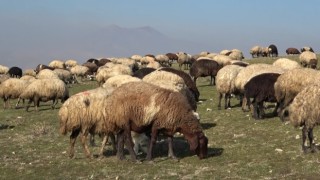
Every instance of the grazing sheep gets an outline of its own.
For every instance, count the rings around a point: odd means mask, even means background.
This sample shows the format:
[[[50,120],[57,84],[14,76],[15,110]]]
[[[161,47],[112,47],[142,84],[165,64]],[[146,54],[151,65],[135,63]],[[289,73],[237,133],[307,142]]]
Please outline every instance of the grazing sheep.
[[[3,98],[4,104],[4,109],[9,108],[7,107],[11,108],[10,101],[10,99],[14,99],[19,98],[19,97],[21,94],[27,87],[30,84],[29,81],[15,78],[9,78],[0,85],[0,97]],[[17,108],[17,103],[16,106]]]
[[[271,64],[255,63],[257,64],[252,64],[246,67],[240,71],[235,79],[235,86],[237,90],[238,91],[242,94],[244,94],[244,87],[247,82],[252,78],[260,74],[267,73],[277,73],[281,74],[285,72],[285,70],[280,67],[269,65]],[[246,111],[246,104],[247,102],[245,96],[242,101],[242,110],[245,111]]]
[[[314,51],[312,47],[304,47],[302,48],[301,49],[301,53],[305,51],[315,52]]]
[[[252,56],[252,58],[257,57],[259,57],[261,54],[262,48],[259,46],[255,46],[250,49],[250,53]]]
[[[177,54],[173,53],[167,53],[166,55],[169,59],[169,60],[172,65],[173,62],[178,60],[178,58]]]
[[[129,153],[132,142],[128,142],[131,140],[131,131],[139,132],[144,132],[149,129],[151,132],[151,141],[148,149],[147,160],[151,160],[152,158],[153,147],[156,141],[158,133],[163,133],[168,136],[169,156],[175,158],[172,148],[173,135],[177,132],[182,133],[189,143],[191,151],[195,151],[200,159],[207,157],[207,148],[208,140],[205,136],[201,127],[197,114],[192,109],[184,96],[180,93],[169,90],[144,82],[130,82],[118,87],[117,90],[112,93],[109,98],[104,99],[104,103],[99,107],[103,107],[103,113],[106,114],[105,122],[108,127],[116,127],[123,130],[118,132],[118,158],[123,159],[123,145],[124,141],[123,137],[127,137],[127,144],[129,144]],[[136,156],[131,156],[134,161]],[[123,107],[121,108],[114,108],[116,107]]]
[[[278,57],[278,51],[277,47],[273,44],[272,44],[268,46],[269,54],[269,56],[274,57]]]
[[[303,90],[299,92],[292,102],[285,110],[284,114],[283,121],[290,121],[294,127],[302,127],[302,149],[304,153],[313,152],[317,152],[318,150],[314,141],[313,130],[314,127],[320,124],[320,116],[319,111],[320,101],[319,97],[320,91],[320,85],[309,85],[311,86],[306,86]],[[309,141],[310,150],[308,149],[307,144],[307,137]]]
[[[283,116],[283,111],[293,100],[298,93],[304,88],[310,85],[315,84],[319,84],[320,82],[320,75],[318,71],[313,69],[307,68],[296,68],[298,69],[294,69],[287,71],[278,77],[277,81],[274,86],[275,90],[275,94],[278,104],[279,102],[278,115],[282,118]]]
[[[232,51],[230,50],[222,50],[222,52],[221,50],[219,54],[222,55],[229,56],[230,53],[231,55]]]
[[[56,69],[56,68],[65,69],[66,67],[65,63],[61,60],[52,60],[48,65],[48,66],[53,68]]]
[[[52,109],[54,109],[58,101],[56,100],[61,99],[62,103],[69,98],[69,92],[65,84],[62,80],[53,78],[54,79],[38,79],[34,81],[21,93],[20,98],[23,99],[29,99],[28,106],[27,104],[26,111],[29,109],[31,102],[34,102],[35,110],[38,111],[39,104],[40,100],[45,102],[51,100],[53,100]]]
[[[217,62],[212,60],[207,59],[203,59],[193,63],[191,67],[189,72],[190,74],[194,79],[195,84],[198,77],[204,77],[209,76],[211,77],[210,84],[211,85],[215,85],[215,77],[217,74],[217,73],[221,67]]]
[[[179,92],[183,94],[187,99],[190,105],[195,112],[197,108],[197,106],[196,101],[194,96],[188,88],[185,83],[183,79],[179,76],[173,73],[165,71],[155,71],[145,76],[142,80],[145,82],[147,82],[158,86],[163,88],[171,90],[175,92]]]
[[[66,68],[70,69],[70,68],[75,66],[79,64],[78,63],[76,60],[70,59],[65,61]]]
[[[72,67],[70,70],[71,73],[78,82],[78,77],[82,78],[81,79],[81,82],[84,78],[84,77],[88,75],[89,73],[89,68],[85,66],[79,65],[75,65],[77,66]]]
[[[86,62],[91,63],[95,63],[93,64],[97,65],[99,64],[99,60],[98,60],[94,58],[91,58],[86,61]]]
[[[253,116],[256,120],[264,118],[264,102],[277,102],[275,96],[275,94],[274,85],[277,79],[280,75],[279,73],[265,73],[256,76],[252,78],[245,84],[244,89],[244,96],[245,96],[247,100],[248,108],[250,108],[251,104],[250,98],[253,98]],[[278,103],[273,113],[275,116],[277,112],[277,111]]]
[[[197,102],[199,101],[200,93],[195,83],[192,79],[190,75],[183,71],[168,67],[166,67],[158,69],[158,71],[165,71],[173,73],[181,77],[184,81],[184,82],[189,89],[193,94],[195,98],[195,99]]]
[[[181,68],[184,64],[184,69],[188,69],[190,67],[191,61],[191,55],[189,55],[186,53],[182,52],[178,52],[177,54],[178,58],[177,62],[179,65],[180,71],[181,69]]]
[[[157,69],[153,68],[145,67],[146,68],[142,68],[133,73],[133,75],[131,76],[136,77],[142,79],[143,77],[152,72],[156,70]]]
[[[9,68],[5,66],[1,65],[0,66],[0,74],[7,74],[9,70]]]
[[[120,64],[112,64],[108,63],[104,66],[108,65],[106,66],[110,65],[109,67],[103,68],[100,67],[97,73],[96,78],[97,81],[99,85],[101,85],[109,78],[113,76],[126,74],[127,75],[131,75],[133,74],[132,69],[128,66]],[[103,65],[102,67],[104,67]]]
[[[286,51],[287,55],[291,55],[300,54],[299,50],[295,48],[287,48]]]
[[[280,67],[284,69],[285,70],[289,70],[299,68],[301,68],[301,65],[297,62],[293,60],[285,58],[281,58],[277,59],[276,61],[274,61],[272,65]]]
[[[111,60],[104,58],[103,58],[99,60],[98,67],[105,65],[107,63],[111,62]]]
[[[241,51],[237,49],[233,49],[232,51],[231,49],[231,52],[228,56],[233,60],[240,60],[244,59],[244,57],[242,51]]]
[[[139,66],[137,62],[131,59],[127,58],[116,58],[111,61],[115,64],[121,64],[129,67],[133,70],[131,71],[134,72],[138,70],[139,68]],[[155,61],[150,61],[153,62]]]
[[[22,69],[18,67],[11,67],[8,71],[9,76],[12,77],[18,78],[22,77]]]
[[[305,51],[301,53],[299,57],[300,63],[303,67],[307,67],[309,68],[316,69],[317,67],[318,60],[316,54],[310,51]]]
[[[72,158],[74,157],[74,147],[77,136],[81,133],[81,140],[86,156],[90,158],[91,156],[89,149],[87,145],[87,137],[89,133],[92,135],[96,134],[100,134],[109,135],[109,133],[104,134],[103,119],[100,117],[104,114],[98,110],[104,107],[93,106],[97,102],[108,97],[114,89],[112,87],[104,88],[100,87],[98,88],[78,93],[70,97],[61,107],[58,114],[60,122],[60,133],[64,135],[71,131],[70,140],[70,144],[69,157]],[[102,155],[105,142],[103,142],[100,151],[100,155]]]
[[[154,62],[155,60],[155,58],[150,56],[145,56],[141,58],[140,61],[140,62],[143,67],[150,63],[150,62]]]
[[[59,78],[58,74],[54,71],[48,69],[44,69],[42,70],[37,74],[36,78],[39,79],[59,79]]]
[[[156,55],[155,57],[156,61],[160,63],[161,65],[170,66],[171,66],[171,62],[169,62],[169,57],[165,55],[161,54],[160,55]]]
[[[146,67],[151,68],[158,69],[162,67],[160,63],[155,61],[153,61],[149,62],[146,66]]]
[[[261,47],[261,50],[260,55],[263,57],[268,57],[269,55],[269,48],[267,47]]]
[[[97,64],[89,62],[86,62],[81,65],[87,67],[88,67],[89,71],[88,70],[87,75],[93,75],[97,73],[98,68],[99,68]]]
[[[216,87],[217,91],[219,94],[219,98],[218,109],[221,109],[221,100],[224,95],[225,101],[225,109],[232,106],[230,104],[231,94],[239,94],[236,89],[235,86],[235,82],[234,82],[237,75],[243,67],[236,65],[229,65],[220,69],[217,74],[216,79]]]
[[[63,69],[55,69],[54,72],[56,73],[59,78],[60,79],[66,83],[66,84],[70,84],[74,82],[74,78],[71,73],[70,71]]]
[[[53,70],[55,69],[51,67],[46,65],[40,64],[38,64],[35,70],[36,74],[38,74],[41,70],[46,69]]]
[[[132,55],[131,58],[132,59],[136,61],[136,62],[140,62],[140,61],[142,57],[141,55]]]

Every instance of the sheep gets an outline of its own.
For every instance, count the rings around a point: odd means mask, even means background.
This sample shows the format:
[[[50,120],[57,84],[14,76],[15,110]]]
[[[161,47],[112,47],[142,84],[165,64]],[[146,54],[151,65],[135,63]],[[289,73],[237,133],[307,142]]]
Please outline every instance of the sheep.
[[[283,68],[285,70],[289,70],[299,68],[301,68],[301,65],[297,62],[293,60],[286,58],[281,58],[277,59],[276,61],[274,61],[272,65],[275,66],[277,66]]]
[[[128,82],[132,82],[141,81],[141,79],[134,77],[133,77],[129,75],[119,75],[111,77],[110,78],[106,80],[104,84],[101,86],[105,88],[111,87],[115,88],[118,87],[123,84]]]
[[[48,65],[48,66],[53,68],[56,69],[56,68],[65,69],[66,67],[65,63],[61,60],[52,60]]]
[[[40,64],[38,64],[35,70],[36,74],[38,74],[41,70],[45,69],[54,70],[54,68],[46,65]]]
[[[243,67],[236,65],[229,65],[220,69],[217,74],[216,79],[216,87],[217,91],[219,94],[219,98],[218,109],[221,109],[221,100],[224,95],[225,99],[225,109],[229,108],[231,106],[230,104],[231,94],[238,94],[240,93],[236,91],[235,84],[234,82],[237,75]]]
[[[314,52],[314,51],[312,47],[307,47],[309,46],[301,48],[300,52],[301,50],[301,53],[305,51],[307,51]]]
[[[7,74],[9,70],[9,68],[5,66],[1,65],[0,66],[0,74]]]
[[[22,77],[22,69],[18,67],[11,67],[8,71],[8,73],[10,77],[14,77],[18,78]]]
[[[97,65],[99,64],[99,60],[98,60],[94,58],[91,58],[86,61],[86,62],[91,63],[95,63],[93,64]]]
[[[211,77],[210,84],[211,85],[215,85],[215,77],[217,73],[221,67],[216,61],[202,59],[193,63],[191,67],[189,72],[192,77],[193,77],[195,84],[198,77],[204,77],[209,76]]]
[[[1,74],[0,77],[0,84],[1,84],[5,81],[10,78],[10,76],[6,74]]]
[[[103,58],[99,60],[98,67],[105,65],[107,63],[111,62],[111,60],[104,58]]]
[[[240,94],[244,94],[244,87],[247,82],[252,78],[260,74],[267,73],[279,73],[281,74],[285,72],[285,70],[280,67],[269,65],[271,64],[255,63],[257,64],[252,64],[246,67],[240,71],[235,79],[235,86],[238,92],[239,90]],[[242,110],[245,111],[246,111],[246,102],[245,96],[242,101]]]
[[[267,47],[261,47],[260,51],[261,49],[260,54],[262,57],[268,57],[270,55],[269,52],[269,48]]]
[[[177,54],[173,53],[166,53],[166,55],[169,59],[169,60],[172,65],[173,62],[178,60],[178,58]]]
[[[88,67],[89,71],[88,70],[87,75],[95,75],[97,72],[98,68],[99,68],[97,64],[90,62],[86,62],[81,65],[87,67]]]
[[[27,87],[30,84],[29,81],[15,78],[9,78],[0,85],[0,97],[2,97],[4,102],[4,109],[9,108],[7,107],[11,108],[10,101],[10,99],[14,99],[19,98],[19,97],[21,94]],[[18,104],[17,102],[16,106],[16,108]]]
[[[279,77],[276,82],[274,86],[275,90],[275,94],[278,104],[279,102],[278,114],[281,119],[283,116],[283,111],[293,100],[298,93],[304,88],[310,85],[315,84],[319,84],[320,80],[320,75],[318,71],[313,69],[307,68],[296,68],[298,69],[293,69],[285,72],[281,75]]]
[[[252,56],[252,58],[257,57],[259,57],[261,54],[261,49],[263,49],[259,46],[255,46],[250,49],[250,53]]]
[[[184,69],[188,69],[189,65],[190,67],[191,61],[191,55],[188,54],[184,52],[178,52],[177,54],[178,58],[177,62],[179,65],[180,71],[181,69],[181,68],[184,64]]]
[[[206,57],[210,59],[214,59],[214,57],[218,55],[217,53],[209,53]]]
[[[136,77],[142,79],[143,77],[152,72],[156,70],[155,68],[151,68],[145,67],[146,68],[142,68],[133,73],[133,75],[131,76]]]
[[[89,74],[89,68],[85,66],[79,65],[77,65],[73,67],[70,70],[71,74],[77,79],[77,77],[80,77],[82,81],[84,77]]]
[[[144,82],[129,82],[119,87],[107,98],[101,103],[100,107],[103,107],[103,114],[107,114],[105,120],[106,126],[113,130],[123,129],[117,134],[118,140],[118,150],[117,155],[119,159],[123,159],[123,149],[124,137],[126,137],[127,146],[131,154],[133,151],[130,140],[131,140],[131,131],[138,132],[144,132],[149,129],[151,130],[151,142],[150,142],[146,159],[150,161],[152,158],[153,147],[156,141],[157,135],[161,132],[168,136],[169,153],[168,153],[169,157],[175,158],[172,146],[173,135],[177,132],[182,133],[189,143],[191,151],[195,151],[200,159],[207,157],[207,150],[208,140],[205,136],[201,127],[197,114],[192,109],[184,96],[180,93],[169,90]],[[134,152],[131,158],[135,160]]]
[[[273,44],[272,44],[268,46],[269,54],[269,56],[274,57],[278,57],[278,51],[277,47]]]
[[[248,108],[250,108],[251,104],[250,98],[253,98],[253,116],[256,120],[264,118],[264,108],[263,103],[266,102],[277,102],[275,96],[275,94],[274,85],[277,79],[280,75],[279,73],[263,73],[252,78],[245,84],[244,89],[244,96],[246,97],[247,101]],[[278,104],[277,105],[272,115],[276,115]]]
[[[74,77],[72,75],[70,71],[63,69],[55,69],[54,71],[57,75],[59,78],[60,79],[66,83],[66,84],[70,84],[74,82],[74,78],[73,80]]]
[[[28,75],[24,75],[19,79],[24,80],[31,82],[35,80],[36,78],[33,76]]]
[[[133,56],[129,57],[137,62],[141,62],[140,61],[142,57],[141,55],[131,55]]]
[[[233,60],[229,61],[226,65],[237,65],[242,67],[246,67],[250,64],[249,63],[239,60]]]
[[[300,63],[303,67],[307,67],[309,68],[316,69],[317,67],[318,60],[316,54],[310,51],[305,51],[301,53],[299,57]]]
[[[81,141],[86,155],[89,159],[91,156],[86,140],[89,133],[93,135],[96,134],[113,135],[110,133],[103,134],[103,119],[98,117],[102,116],[101,112],[96,110],[103,108],[104,107],[100,107],[92,106],[95,102],[109,97],[114,88],[110,87],[106,88],[98,87],[98,88],[82,92],[76,94],[71,96],[68,100],[66,100],[59,110],[58,115],[60,123],[60,133],[64,135],[71,131],[70,140],[70,144],[69,157],[72,158],[74,157],[74,147],[77,136],[81,133]],[[102,155],[106,137],[105,135],[103,143],[100,150],[100,155]]]
[[[286,51],[287,55],[291,55],[300,54],[299,50],[295,48],[287,48]]]
[[[197,107],[196,101],[194,96],[191,92],[187,87],[183,79],[179,76],[173,73],[165,71],[155,71],[145,76],[142,80],[145,82],[147,82],[161,87],[167,89],[171,90],[175,92],[179,92],[183,94],[186,97],[192,108],[192,109],[196,111]]]
[[[315,126],[320,124],[319,106],[320,99],[319,101],[320,88],[319,84],[313,85],[306,86],[303,90],[298,93],[292,102],[285,110],[284,114],[283,121],[289,121],[295,127],[302,127],[302,149],[304,153],[313,152],[317,152],[318,150],[314,141],[313,130]],[[307,137],[309,140],[310,151],[307,145]]]
[[[215,61],[222,67],[228,64],[230,61],[235,60],[230,57],[225,55],[217,55],[212,59]]]
[[[36,75],[36,71],[33,69],[26,69],[23,74],[24,75],[29,75],[35,77]]]
[[[153,61],[149,62],[146,66],[146,67],[151,68],[158,69],[162,67],[160,63],[155,61]]]
[[[70,69],[70,68],[75,66],[79,64],[78,63],[76,60],[70,59],[65,61],[66,68]]]
[[[161,54],[155,56],[156,61],[160,63],[162,65],[171,66],[171,62],[169,62],[169,57],[165,55]]]
[[[235,49],[233,49],[229,55],[229,57],[233,60],[240,60],[244,59],[243,53],[239,50]]]
[[[189,89],[193,94],[195,98],[195,99],[198,103],[199,99],[200,93],[195,83],[192,79],[190,75],[183,71],[168,67],[164,67],[157,70],[160,71],[165,71],[173,73],[181,77],[184,81],[184,82]]]
[[[222,55],[229,56],[229,53],[230,55],[232,51],[230,50],[222,50],[222,52],[221,50],[219,54]]]
[[[155,58],[150,56],[145,56],[141,58],[140,61],[141,65],[144,66],[145,66],[151,62],[154,62],[155,60]]]
[[[65,84],[62,80],[53,78],[55,79],[38,79],[34,81],[21,93],[19,98],[24,99],[29,99],[28,105],[26,107],[26,112],[29,109],[31,102],[34,102],[35,110],[38,111],[39,104],[40,100],[45,102],[51,100],[53,100],[52,109],[54,109],[58,99],[62,99],[61,100],[62,103],[69,98],[69,92]]]
[[[37,74],[36,78],[39,79],[59,79],[59,78],[58,74],[54,71],[48,69],[44,69],[42,70]]]
[[[96,78],[97,81],[99,85],[101,85],[109,78],[113,76],[124,74],[128,75],[132,75],[132,73],[133,73],[131,68],[125,65],[119,64],[114,64],[109,67],[105,68],[102,68],[100,67],[97,73]],[[105,66],[109,64],[108,62]]]
[[[133,70],[131,71],[134,72],[138,70],[139,68],[139,66],[137,62],[131,59],[127,58],[116,58],[112,60],[111,61],[115,64],[121,64],[129,67]],[[149,64],[153,62],[154,62],[156,61],[153,61],[149,62]]]

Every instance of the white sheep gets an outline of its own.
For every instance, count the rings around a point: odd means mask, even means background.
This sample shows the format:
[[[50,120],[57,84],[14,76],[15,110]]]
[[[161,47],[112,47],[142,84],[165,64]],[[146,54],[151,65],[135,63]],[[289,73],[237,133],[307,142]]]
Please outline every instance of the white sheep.
[[[316,54],[310,51],[305,51],[301,53],[299,57],[300,63],[303,67],[307,67],[309,68],[316,69],[317,67],[318,60]]]
[[[21,94],[27,87],[30,83],[29,81],[21,79],[13,78],[9,78],[1,84],[0,85],[0,97],[3,98],[4,102],[4,108],[10,107],[11,109],[10,100],[10,99],[14,99],[19,98],[19,97]],[[18,104],[17,102],[16,106],[16,108]]]
[[[66,99],[70,98],[69,97],[69,92],[64,82],[61,80],[57,78],[52,78],[54,79],[38,79],[34,81],[29,85],[25,89],[20,95],[21,100],[22,99],[29,99],[29,102],[26,108],[27,112],[29,108],[32,101],[34,104],[36,111],[38,111],[39,103],[41,101],[45,102],[51,100],[53,100],[52,109],[54,109],[58,101],[56,100],[61,99],[62,104]]]
[[[230,57],[226,55],[218,55],[214,57],[213,60],[215,60],[220,66],[224,66],[230,63],[230,61],[234,60],[230,58],[232,57]]]
[[[49,67],[56,68],[65,69],[66,67],[65,63],[61,60],[52,60],[48,65]]]
[[[99,85],[101,85],[109,78],[118,75],[126,74],[127,75],[131,75],[133,74],[132,69],[128,66],[120,64],[115,64],[111,66],[107,66],[113,63],[107,63],[104,68],[102,68],[100,67],[97,72],[96,79]]]
[[[37,75],[36,78],[39,79],[59,79],[59,77],[57,73],[49,69],[45,69],[41,70]]]
[[[286,70],[296,69],[297,68],[301,68],[301,65],[297,62],[293,60],[286,58],[281,58],[277,59],[276,61],[274,61],[272,65],[281,67],[282,68]]]
[[[65,62],[66,68],[69,68],[70,70],[70,68],[75,66],[78,65],[77,61],[72,59],[67,60]]]
[[[9,70],[9,67],[1,65],[0,66],[0,74],[7,74]]]
[[[225,101],[225,109],[226,109],[231,106],[230,103],[231,95],[233,94],[237,94],[239,93],[235,87],[235,79],[238,74],[243,67],[236,65],[227,65],[219,70],[216,77],[216,87],[217,91],[219,94],[219,99],[218,108],[221,109],[221,100],[224,95]]]

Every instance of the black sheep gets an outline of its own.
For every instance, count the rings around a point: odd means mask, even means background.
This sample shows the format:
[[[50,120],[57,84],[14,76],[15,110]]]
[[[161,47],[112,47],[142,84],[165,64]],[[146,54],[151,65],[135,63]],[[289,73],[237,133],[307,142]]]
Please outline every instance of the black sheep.
[[[134,72],[132,76],[135,77],[140,78],[138,79],[143,79],[143,77],[156,70],[157,69],[146,67],[144,68],[142,68]]]
[[[278,57],[278,52],[277,48],[274,44],[270,44],[272,45],[269,45],[268,50],[269,48],[269,56],[274,57]]]
[[[8,70],[8,75],[9,73],[10,77],[14,77],[18,78],[22,77],[22,69],[18,67],[12,67]]]
[[[202,60],[195,61],[192,65],[190,69],[190,74],[194,79],[195,84],[198,77],[203,77],[210,76],[211,78],[210,85],[215,85],[215,77],[217,74],[217,73],[221,67],[220,66],[216,61],[207,59],[200,59]]]
[[[164,68],[159,69],[159,71],[165,71],[173,73],[181,77],[184,81],[186,85],[193,94],[195,98],[195,99],[198,103],[199,99],[200,93],[197,87],[196,86],[195,82],[192,80],[191,76],[183,71],[168,67],[164,67]]]
[[[263,105],[264,102],[277,102],[276,100],[274,86],[275,83],[280,74],[276,73],[266,73],[255,76],[248,81],[244,87],[244,95],[247,99],[249,110],[251,103],[250,98],[253,98],[253,117],[256,119],[262,119],[264,114]],[[276,115],[276,113],[277,107],[276,107],[273,113]]]

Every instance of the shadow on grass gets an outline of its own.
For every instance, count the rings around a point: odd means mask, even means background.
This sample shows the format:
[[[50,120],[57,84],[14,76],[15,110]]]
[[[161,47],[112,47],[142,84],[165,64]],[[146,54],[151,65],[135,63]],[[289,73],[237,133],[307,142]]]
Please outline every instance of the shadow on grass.
[[[201,125],[204,130],[209,129],[216,126],[218,124],[214,123],[201,123]]]
[[[0,124],[0,130],[9,129],[13,129],[15,126],[3,124]]]

